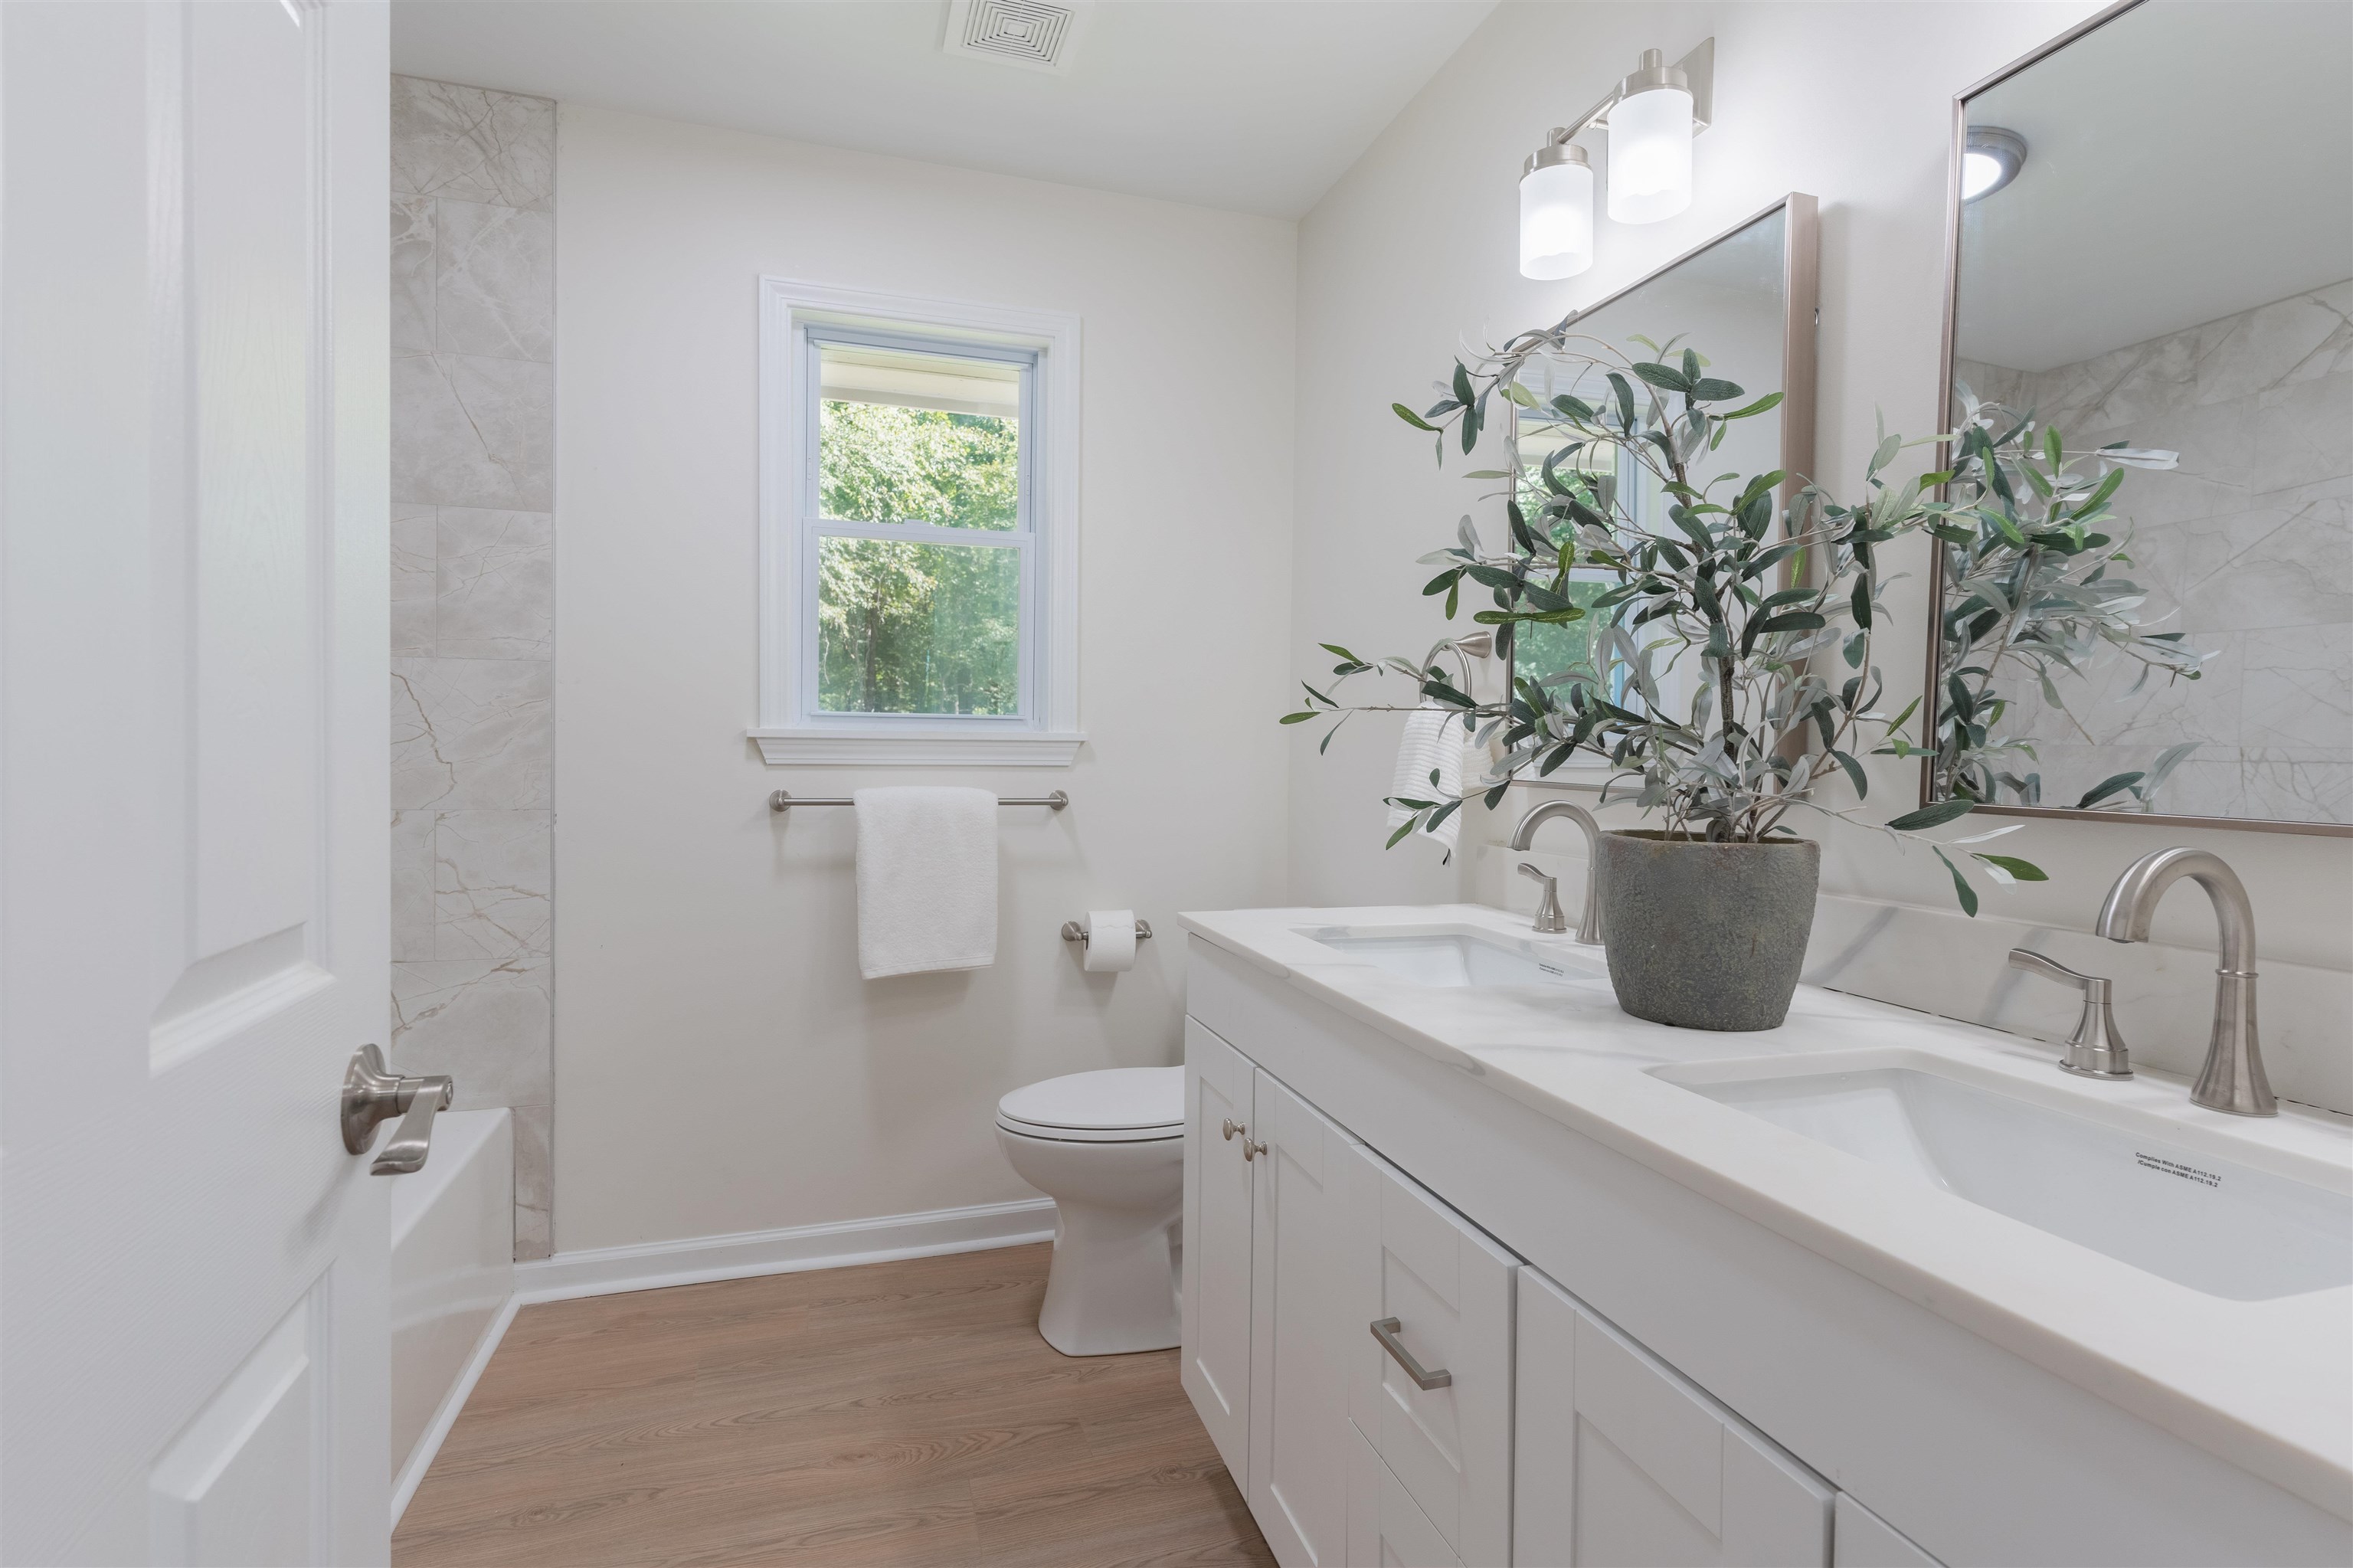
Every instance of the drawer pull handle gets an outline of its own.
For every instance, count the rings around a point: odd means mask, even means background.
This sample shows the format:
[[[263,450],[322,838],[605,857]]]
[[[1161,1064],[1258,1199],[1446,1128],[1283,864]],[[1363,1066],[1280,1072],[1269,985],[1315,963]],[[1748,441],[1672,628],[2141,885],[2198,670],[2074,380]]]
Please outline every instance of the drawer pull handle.
[[[1447,1369],[1425,1370],[1400,1341],[1401,1320],[1395,1317],[1373,1321],[1369,1326],[1372,1335],[1398,1364],[1419,1389],[1426,1391],[1452,1385],[1453,1377]]]

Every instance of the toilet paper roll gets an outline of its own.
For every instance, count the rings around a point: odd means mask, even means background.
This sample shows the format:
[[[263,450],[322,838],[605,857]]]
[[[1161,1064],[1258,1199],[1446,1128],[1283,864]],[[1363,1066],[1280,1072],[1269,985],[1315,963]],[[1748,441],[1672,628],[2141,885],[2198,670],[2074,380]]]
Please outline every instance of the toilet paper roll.
[[[1090,971],[1124,972],[1133,969],[1136,952],[1135,916],[1131,909],[1090,911],[1086,922],[1088,936],[1084,952],[1084,969]]]

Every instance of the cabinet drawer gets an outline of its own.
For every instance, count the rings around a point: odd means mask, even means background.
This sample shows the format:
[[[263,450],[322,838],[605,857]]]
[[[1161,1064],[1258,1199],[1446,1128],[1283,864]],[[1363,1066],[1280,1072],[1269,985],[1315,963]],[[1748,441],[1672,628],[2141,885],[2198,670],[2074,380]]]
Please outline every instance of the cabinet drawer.
[[[1350,1189],[1348,1252],[1356,1311],[1349,1330],[1349,1412],[1356,1425],[1457,1558],[1488,1566],[1510,1562],[1514,1292],[1518,1259],[1405,1175],[1362,1148],[1353,1151],[1363,1166]],[[1420,1388],[1400,1358],[1374,1338],[1371,1324],[1393,1321],[1397,1347],[1430,1374],[1449,1374],[1443,1386]]]
[[[1348,1467],[1345,1563],[1351,1568],[1464,1568],[1464,1564],[1353,1422],[1345,1430]]]
[[[1624,1564],[1825,1565],[1831,1562],[1832,1489],[1738,1416],[1530,1268],[1518,1276],[1514,1562],[1555,1567],[1619,1568]]]

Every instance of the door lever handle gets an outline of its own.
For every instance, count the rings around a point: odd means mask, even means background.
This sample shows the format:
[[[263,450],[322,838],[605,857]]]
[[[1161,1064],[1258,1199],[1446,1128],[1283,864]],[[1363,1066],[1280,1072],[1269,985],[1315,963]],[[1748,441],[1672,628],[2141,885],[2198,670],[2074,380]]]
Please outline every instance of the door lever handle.
[[[1369,1326],[1373,1336],[1420,1390],[1429,1391],[1451,1385],[1453,1379],[1451,1371],[1443,1368],[1433,1370],[1424,1369],[1418,1361],[1403,1345],[1399,1337],[1402,1320],[1393,1317],[1372,1321]]]
[[[455,1081],[447,1075],[403,1076],[388,1071],[380,1048],[370,1043],[355,1052],[348,1067],[341,1096],[341,1126],[346,1151],[356,1154],[365,1151],[377,1126],[397,1115],[403,1118],[392,1139],[371,1164],[371,1174],[404,1174],[421,1170],[427,1157],[434,1114],[452,1105]]]

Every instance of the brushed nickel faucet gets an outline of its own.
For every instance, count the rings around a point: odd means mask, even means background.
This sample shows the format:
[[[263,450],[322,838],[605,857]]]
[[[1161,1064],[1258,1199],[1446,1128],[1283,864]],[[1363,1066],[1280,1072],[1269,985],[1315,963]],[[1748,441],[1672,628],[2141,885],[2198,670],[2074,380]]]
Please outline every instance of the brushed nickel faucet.
[[[1529,849],[1535,830],[1554,817],[1566,817],[1577,823],[1586,837],[1588,865],[1584,902],[1573,940],[1581,945],[1603,945],[1598,895],[1598,840],[1601,829],[1593,815],[1580,805],[1558,798],[1535,805],[1519,821],[1507,847],[1516,852]],[[1552,880],[1524,864],[1523,874],[1531,873],[1546,885],[1534,927],[1537,932],[1560,932],[1567,928]]]
[[[2251,903],[2242,884],[2223,860],[2208,851],[2178,846],[2147,854],[2125,870],[2106,897],[2094,927],[2099,935],[2120,943],[2147,941],[2154,909],[2166,890],[2183,876],[2194,880],[2207,892],[2219,921],[2221,947],[2214,1012],[2209,1051],[2190,1096],[2195,1104],[2231,1114],[2256,1117],[2276,1116],[2277,1105],[2260,1058],[2256,1009],[2255,936]]]
[[[2084,993],[2083,1011],[2059,1065],[2063,1070],[2082,1075],[2110,1080],[2133,1077],[2128,1050],[2115,1023],[2111,1003],[2112,982],[2108,978],[2085,975],[2026,948],[2012,948],[2008,955],[2008,966],[2074,986]]]

